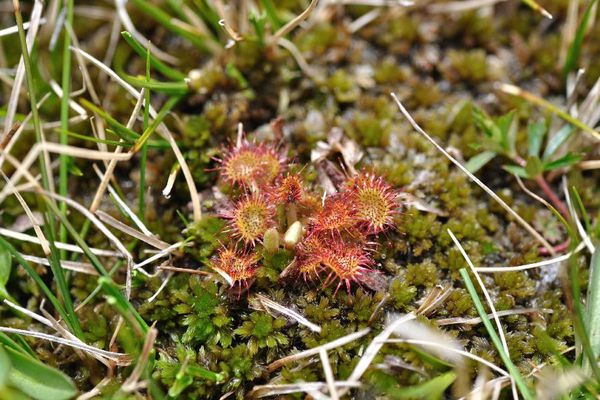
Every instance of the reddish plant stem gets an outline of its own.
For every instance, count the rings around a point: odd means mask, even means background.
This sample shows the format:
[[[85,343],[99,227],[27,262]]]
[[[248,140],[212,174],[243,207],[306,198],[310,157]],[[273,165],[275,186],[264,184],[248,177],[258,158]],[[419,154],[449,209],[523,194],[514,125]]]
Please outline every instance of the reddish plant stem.
[[[570,214],[566,205],[561,201],[545,179],[542,174],[535,178],[536,182],[540,188],[548,198],[549,200],[565,219],[569,219]]]
[[[564,218],[568,220],[570,216],[567,206],[562,202],[554,191],[550,186],[542,174],[540,174],[534,179],[537,184],[547,197],[548,199],[556,209]],[[519,156],[514,157],[514,161],[522,167],[526,167],[526,161]]]
[[[557,253],[561,253],[565,251],[569,248],[570,242],[570,238],[567,239],[567,240],[553,247],[554,251]],[[549,250],[544,247],[540,247],[539,250],[539,254],[542,255],[550,255],[550,254]]]

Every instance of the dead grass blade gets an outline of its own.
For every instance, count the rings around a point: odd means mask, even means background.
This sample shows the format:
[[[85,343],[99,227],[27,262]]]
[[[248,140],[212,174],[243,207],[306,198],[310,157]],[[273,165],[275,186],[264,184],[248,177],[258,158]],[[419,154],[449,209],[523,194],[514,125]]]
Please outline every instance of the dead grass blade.
[[[323,349],[327,351],[344,345],[354,341],[364,336],[370,332],[369,327],[360,331],[352,333],[322,345],[282,358],[273,362],[267,366],[267,371],[272,372],[291,362],[319,354],[320,350]]]
[[[492,190],[474,175],[469,171],[443,148],[428,134],[420,127],[408,112],[394,93],[390,94],[398,106],[401,112],[417,132],[424,136],[427,140],[433,144],[435,148],[445,156],[474,182],[496,201],[499,205],[507,211],[510,215],[514,217],[519,224],[536,238],[548,251],[551,255],[556,255],[556,253],[552,246],[526,221],[505,202]]]
[[[260,294],[254,296],[264,307],[268,308],[284,315],[292,319],[298,323],[308,327],[311,331],[319,333],[321,332],[321,327],[311,322],[303,316],[295,311],[284,306]]]

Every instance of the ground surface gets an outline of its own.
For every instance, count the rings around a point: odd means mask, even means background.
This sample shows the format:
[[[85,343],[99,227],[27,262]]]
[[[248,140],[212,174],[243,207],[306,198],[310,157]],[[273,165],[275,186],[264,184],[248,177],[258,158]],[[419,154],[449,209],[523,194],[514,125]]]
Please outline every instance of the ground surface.
[[[244,398],[255,386],[327,381],[319,354],[270,368],[269,363],[370,327],[371,332],[327,353],[335,381],[348,380],[375,336],[398,314],[416,313],[421,324],[442,331],[466,351],[502,368],[506,366],[479,316],[459,271],[468,265],[447,231],[452,231],[476,267],[511,267],[549,258],[539,241],[410,125],[390,95],[393,91],[420,125],[462,164],[486,150],[504,153],[484,130],[512,109],[515,153],[500,154],[475,174],[562,254],[574,247],[581,236],[570,237],[550,210],[527,194],[502,166],[531,158],[531,124],[538,122],[547,132],[540,155],[566,123],[529,99],[505,93],[499,83],[512,84],[564,108],[565,100],[564,60],[568,52],[567,1],[554,0],[543,3],[553,20],[515,1],[458,12],[432,6],[349,6],[321,4],[279,44],[273,38],[275,20],[266,17],[262,36],[241,11],[225,14],[226,23],[243,38],[227,48],[224,27],[209,24],[219,5],[200,1],[173,8],[178,2],[150,2],[165,12],[194,24],[187,11],[207,22],[209,34],[195,46],[134,0],[126,8],[138,32],[178,61],[172,68],[190,78],[187,84],[151,87],[151,102],[158,111],[173,97],[182,97],[163,120],[183,153],[200,197],[202,217],[195,221],[188,183],[179,170],[169,196],[161,194],[178,159],[156,132],[150,138],[160,145],[117,164],[112,184],[133,212],[140,214],[148,230],[167,245],[189,240],[165,257],[144,267],[152,276],[133,271],[129,303],[146,323],[140,323],[107,287],[124,294],[128,266],[117,257],[99,256],[105,270],[119,267],[99,293],[78,307],[98,287],[98,276],[68,271],[66,281],[82,332],[77,337],[97,348],[131,354],[136,361],[129,367],[105,367],[94,359],[45,340],[25,338],[36,358],[67,373],[82,394],[98,386],[97,396],[131,398]],[[351,291],[279,276],[292,261],[295,253],[283,249],[261,256],[261,268],[249,289],[239,294],[208,266],[218,247],[233,241],[219,213],[237,190],[220,178],[217,159],[226,147],[235,145],[239,122],[251,142],[274,143],[287,157],[288,170],[301,176],[312,192],[323,193],[322,173],[334,178],[348,168],[337,151],[327,154],[328,163],[311,163],[311,151],[341,130],[344,143],[352,141],[363,155],[351,168],[372,170],[400,192],[403,205],[394,217],[394,228],[376,238],[375,267],[380,272],[377,290],[352,284]],[[574,277],[585,295],[590,257],[587,247],[568,262],[522,271],[479,274],[501,316],[509,356],[533,389],[537,381],[529,376],[541,363],[560,364],[560,352],[573,363],[574,328],[563,285]],[[352,392],[355,398],[429,398],[460,395],[478,375],[488,380],[501,375],[471,360],[455,370],[447,355],[402,343],[384,345],[360,379],[364,386]],[[566,156],[565,162],[538,175],[531,160],[521,175],[542,176],[548,192],[534,179],[523,179],[527,188],[543,197],[556,192],[558,205],[566,203],[560,179],[575,187],[591,220],[587,231],[593,241],[598,239],[599,174],[580,162],[599,159],[598,139],[579,128],[545,162]],[[97,67],[87,61],[92,87],[72,97],[95,120],[72,121],[67,130],[91,137],[93,127],[110,142],[98,144],[70,135],[67,142],[74,146],[112,151],[135,105],[135,99]],[[144,86],[145,57],[134,53],[112,24],[116,14],[112,3],[75,3],[74,31],[81,48],[123,76],[139,76],[134,86]],[[49,79],[61,82],[61,42],[50,52],[51,25],[41,28],[33,54],[38,100],[50,90]],[[600,75],[600,24],[591,24],[575,65],[587,69],[575,91],[580,105]],[[88,209],[100,182],[89,160],[74,158],[66,179],[68,196]],[[6,287],[11,300],[37,313],[45,295],[16,260]],[[0,206],[0,226],[12,232],[35,234],[16,196],[8,196]],[[58,334],[7,305],[0,305],[1,326]],[[113,226],[112,231],[139,263],[154,247]],[[318,333],[267,307],[257,294],[292,309],[321,328]],[[15,35],[2,37],[2,67],[15,67],[21,50]],[[282,25],[309,6],[301,1],[273,2]],[[106,193],[98,209],[135,228],[135,224]],[[53,94],[40,109],[42,122],[60,121],[60,98]],[[10,153],[22,161],[36,139],[29,125]],[[84,239],[90,247],[116,250],[93,223]],[[41,247],[13,237],[6,239],[22,254],[45,257]],[[50,268],[31,264],[54,293],[61,293]],[[45,211],[42,199],[23,189],[24,200],[36,214]],[[78,233],[86,226],[87,217],[71,207],[68,219]],[[82,74],[73,54],[73,92],[82,87]],[[15,25],[9,2],[3,2],[2,26]],[[23,120],[30,107],[24,93],[15,120]],[[138,136],[144,131],[143,110],[131,128]],[[152,67],[152,78],[159,82],[176,80]],[[57,143],[60,130],[45,127],[46,140]],[[140,370],[128,390],[121,387],[136,365]],[[68,252],[61,259],[90,263],[87,257]],[[145,161],[144,198],[140,203],[140,170]],[[11,85],[4,83],[1,104],[8,105]],[[15,169],[6,162],[2,168],[10,178]],[[439,301],[424,312],[423,304],[437,297]],[[45,308],[56,318],[61,317],[47,301]],[[189,271],[158,270],[160,264]],[[26,21],[32,4],[22,5]],[[510,395],[509,381],[503,380],[506,396]],[[143,352],[144,339],[154,350]]]

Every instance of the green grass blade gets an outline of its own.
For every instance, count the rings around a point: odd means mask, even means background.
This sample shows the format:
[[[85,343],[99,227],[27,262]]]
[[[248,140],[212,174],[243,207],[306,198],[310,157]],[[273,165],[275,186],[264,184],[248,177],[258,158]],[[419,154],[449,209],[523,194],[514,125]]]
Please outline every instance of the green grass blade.
[[[480,317],[491,339],[507,369],[514,380],[516,385],[524,399],[529,400],[534,400],[534,397],[525,381],[519,371],[503,348],[501,341],[492,324],[487,314],[468,273],[466,269],[463,268],[459,271],[465,283],[467,289],[470,295]]]
[[[600,354],[600,252],[597,247],[592,257],[590,265],[590,271],[589,284],[587,292],[586,316],[588,333],[591,347],[594,354]],[[588,359],[584,364],[586,369],[590,370],[590,360]],[[596,359],[592,362],[596,363]]]
[[[566,77],[572,71],[576,69],[576,65],[579,59],[584,38],[589,22],[591,16],[591,12],[596,1],[597,0],[590,0],[585,10],[581,20],[577,28],[573,41],[569,47],[563,71],[563,76]]]
[[[119,122],[103,110],[98,107],[92,103],[84,99],[81,99],[80,102],[83,107],[92,112],[95,113],[105,120],[108,124],[120,138],[130,143],[134,143],[138,138],[139,140],[139,135]]]
[[[179,95],[189,93],[190,89],[187,83],[182,81],[180,82],[163,82],[152,79],[147,80],[146,78],[132,76],[127,74],[120,71],[119,74],[126,82],[134,86],[141,88],[146,88],[158,92],[175,95]]]
[[[0,332],[0,345],[6,346],[24,354],[31,356],[32,358],[36,358],[36,354],[27,343],[21,336],[15,335],[16,340],[14,340],[4,332]]]
[[[19,253],[12,245],[0,236],[0,246],[7,250],[15,260],[19,264],[24,268],[27,273],[38,286],[59,314],[66,322],[70,321],[70,317],[61,303],[39,275]]]
[[[64,131],[68,130],[69,126],[69,106],[71,86],[71,37],[69,29],[63,28],[62,79],[62,94],[60,108],[60,122],[61,132],[59,136],[59,142],[64,145],[68,145],[68,136]],[[68,192],[68,180],[70,157],[65,154],[59,154],[59,184],[58,191],[61,196],[67,196]],[[63,3],[66,10],[65,26],[72,26],[73,20],[73,16],[74,0],[68,0]],[[59,227],[59,240],[65,242],[67,234],[63,226]],[[66,212],[67,206],[63,201],[60,205],[62,211]],[[61,258],[65,257],[66,251],[60,251]]]
[[[581,297],[579,266],[574,257],[569,258],[568,273],[568,283],[564,289],[570,291],[567,295],[567,302],[572,312],[573,325],[576,339],[580,342],[583,352],[584,365],[590,368],[597,380],[600,380],[600,370],[596,361],[592,362],[586,362],[586,360],[596,360],[596,356],[591,343],[588,328],[586,322],[587,315]],[[575,238],[571,237],[572,242],[570,252],[574,247]]]
[[[570,136],[574,130],[572,125],[565,125],[560,129],[556,135],[549,140],[544,151],[542,159],[546,162],[558,149]]]
[[[168,66],[154,56],[150,55],[150,65],[154,68],[167,78],[178,81],[183,81],[186,77],[186,75]],[[147,56],[146,55],[146,49],[135,40],[129,32],[125,31],[121,33],[121,35],[137,54],[143,57]]]
[[[219,23],[220,19],[218,14],[211,5],[209,1],[205,0],[193,0],[193,2],[196,6],[199,13],[203,20],[210,26],[213,31],[215,38],[218,38],[218,32],[222,31],[222,28]]]
[[[132,0],[131,2],[141,9],[146,14],[158,22],[166,29],[186,39],[199,49],[208,52],[209,50],[205,42],[208,39],[199,33],[190,31],[191,30],[186,29],[182,23],[177,23],[173,17],[164,11],[148,2],[147,0]]]
[[[55,247],[55,239],[53,229],[48,228],[50,225],[49,220],[53,218],[51,210],[43,215],[46,222],[44,225],[44,232],[49,243],[50,252],[47,256],[56,284],[61,299],[68,317],[66,321],[72,331],[78,338],[83,339],[83,332],[75,312],[73,303],[65,274],[61,264],[62,253]]]
[[[140,157],[140,172],[138,196],[138,216],[142,222],[145,221],[145,193],[146,187],[145,182],[148,146],[147,141],[141,146]],[[150,95],[150,88],[144,92],[144,103],[143,126],[144,131],[147,130],[149,123]],[[151,53],[148,47],[146,54],[146,81],[150,82],[150,65]]]
[[[283,26],[283,21],[280,19],[275,6],[271,0],[259,0],[267,14],[272,25],[273,31],[277,30]]]
[[[584,224],[586,232],[590,232],[592,228],[591,222],[587,211],[584,205],[581,197],[579,193],[579,192],[575,186],[574,185],[571,189],[572,197],[575,199],[575,203],[581,214],[584,221]]]
[[[106,276],[103,276],[97,281],[108,297],[109,303],[115,307],[119,313],[135,327],[139,328],[140,332],[145,336],[150,328],[132,305],[115,285],[110,278]]]
[[[110,145],[119,146],[127,148],[131,147],[134,143],[107,139],[101,139],[91,136],[85,135],[70,131],[65,132],[71,137],[84,141],[88,142],[99,143]],[[148,140],[147,144],[149,148],[166,149],[171,148],[167,141],[161,140]],[[106,131],[115,135],[118,136],[113,130],[107,129]]]
[[[160,124],[173,107],[178,103],[181,98],[180,96],[176,96],[168,99],[158,113],[156,117],[150,125],[144,131],[140,138],[136,142],[130,152],[134,153],[138,151],[144,144]]]
[[[75,242],[83,251],[85,255],[101,277],[99,282],[105,282],[101,285],[109,295],[114,298],[118,307],[125,307],[134,318],[135,324],[145,335],[149,328],[145,322],[121,292],[115,288],[109,273],[103,266],[96,255],[92,251],[63,213],[62,214],[49,198],[44,197],[50,208],[54,211],[61,222],[66,228],[68,232]]]
[[[17,0],[15,3],[15,17],[18,29],[18,33],[26,75],[26,82],[29,95],[32,119],[34,127],[35,136],[38,143],[42,143],[42,135],[41,124],[37,104],[37,92],[35,87],[30,57],[27,49],[26,38],[23,26],[23,21],[19,3]],[[42,185],[46,190],[50,187],[48,173],[42,154],[40,157],[40,168],[42,181]]]

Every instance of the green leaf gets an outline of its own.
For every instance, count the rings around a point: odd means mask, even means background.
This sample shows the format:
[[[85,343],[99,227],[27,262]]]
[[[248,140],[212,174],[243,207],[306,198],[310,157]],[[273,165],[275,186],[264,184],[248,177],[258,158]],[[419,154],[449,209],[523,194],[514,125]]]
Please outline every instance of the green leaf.
[[[4,347],[5,353],[10,360],[12,367],[9,372],[8,379],[9,385],[21,391],[36,400],[65,400],[73,398],[77,392],[77,390],[71,379],[63,373],[36,360],[13,350],[14,349]]]
[[[511,111],[506,114],[502,116],[497,119],[496,124],[499,130],[500,134],[500,143],[503,149],[509,154],[515,154],[516,152],[515,144],[516,138],[516,130],[513,124],[514,115],[514,111]]]
[[[568,167],[580,161],[582,157],[581,155],[577,155],[569,153],[564,156],[560,158],[550,162],[544,163],[543,168],[544,171],[548,171],[561,168]]]
[[[465,165],[466,169],[472,173],[475,173],[483,167],[497,155],[494,151],[485,151],[476,155],[470,159],[468,161]]]
[[[0,346],[0,388],[6,385],[11,367],[12,367],[12,364],[6,352],[2,346]]]
[[[395,388],[388,393],[391,399],[399,400],[410,399],[441,399],[444,393],[448,388],[456,379],[456,373],[452,371],[446,373],[425,381],[425,382],[419,385],[405,387]]]
[[[477,107],[473,107],[472,113],[474,122],[479,129],[483,131],[483,133],[494,141],[499,140],[500,136],[499,129],[493,120],[483,111]]]
[[[539,156],[543,140],[546,130],[544,122],[540,121],[529,124],[527,129],[528,141],[528,156]]]
[[[510,173],[514,174],[522,178],[529,179],[530,177],[527,173],[525,169],[525,168],[515,165],[503,165],[505,166],[501,167]]]
[[[544,166],[539,157],[535,156],[530,156],[527,160],[525,167],[525,170],[528,176],[532,178],[539,176],[542,172],[544,168]]]
[[[558,149],[570,136],[574,132],[573,125],[567,124],[560,129],[556,135],[549,140],[544,151],[543,158],[541,159],[546,160],[554,154]]]

